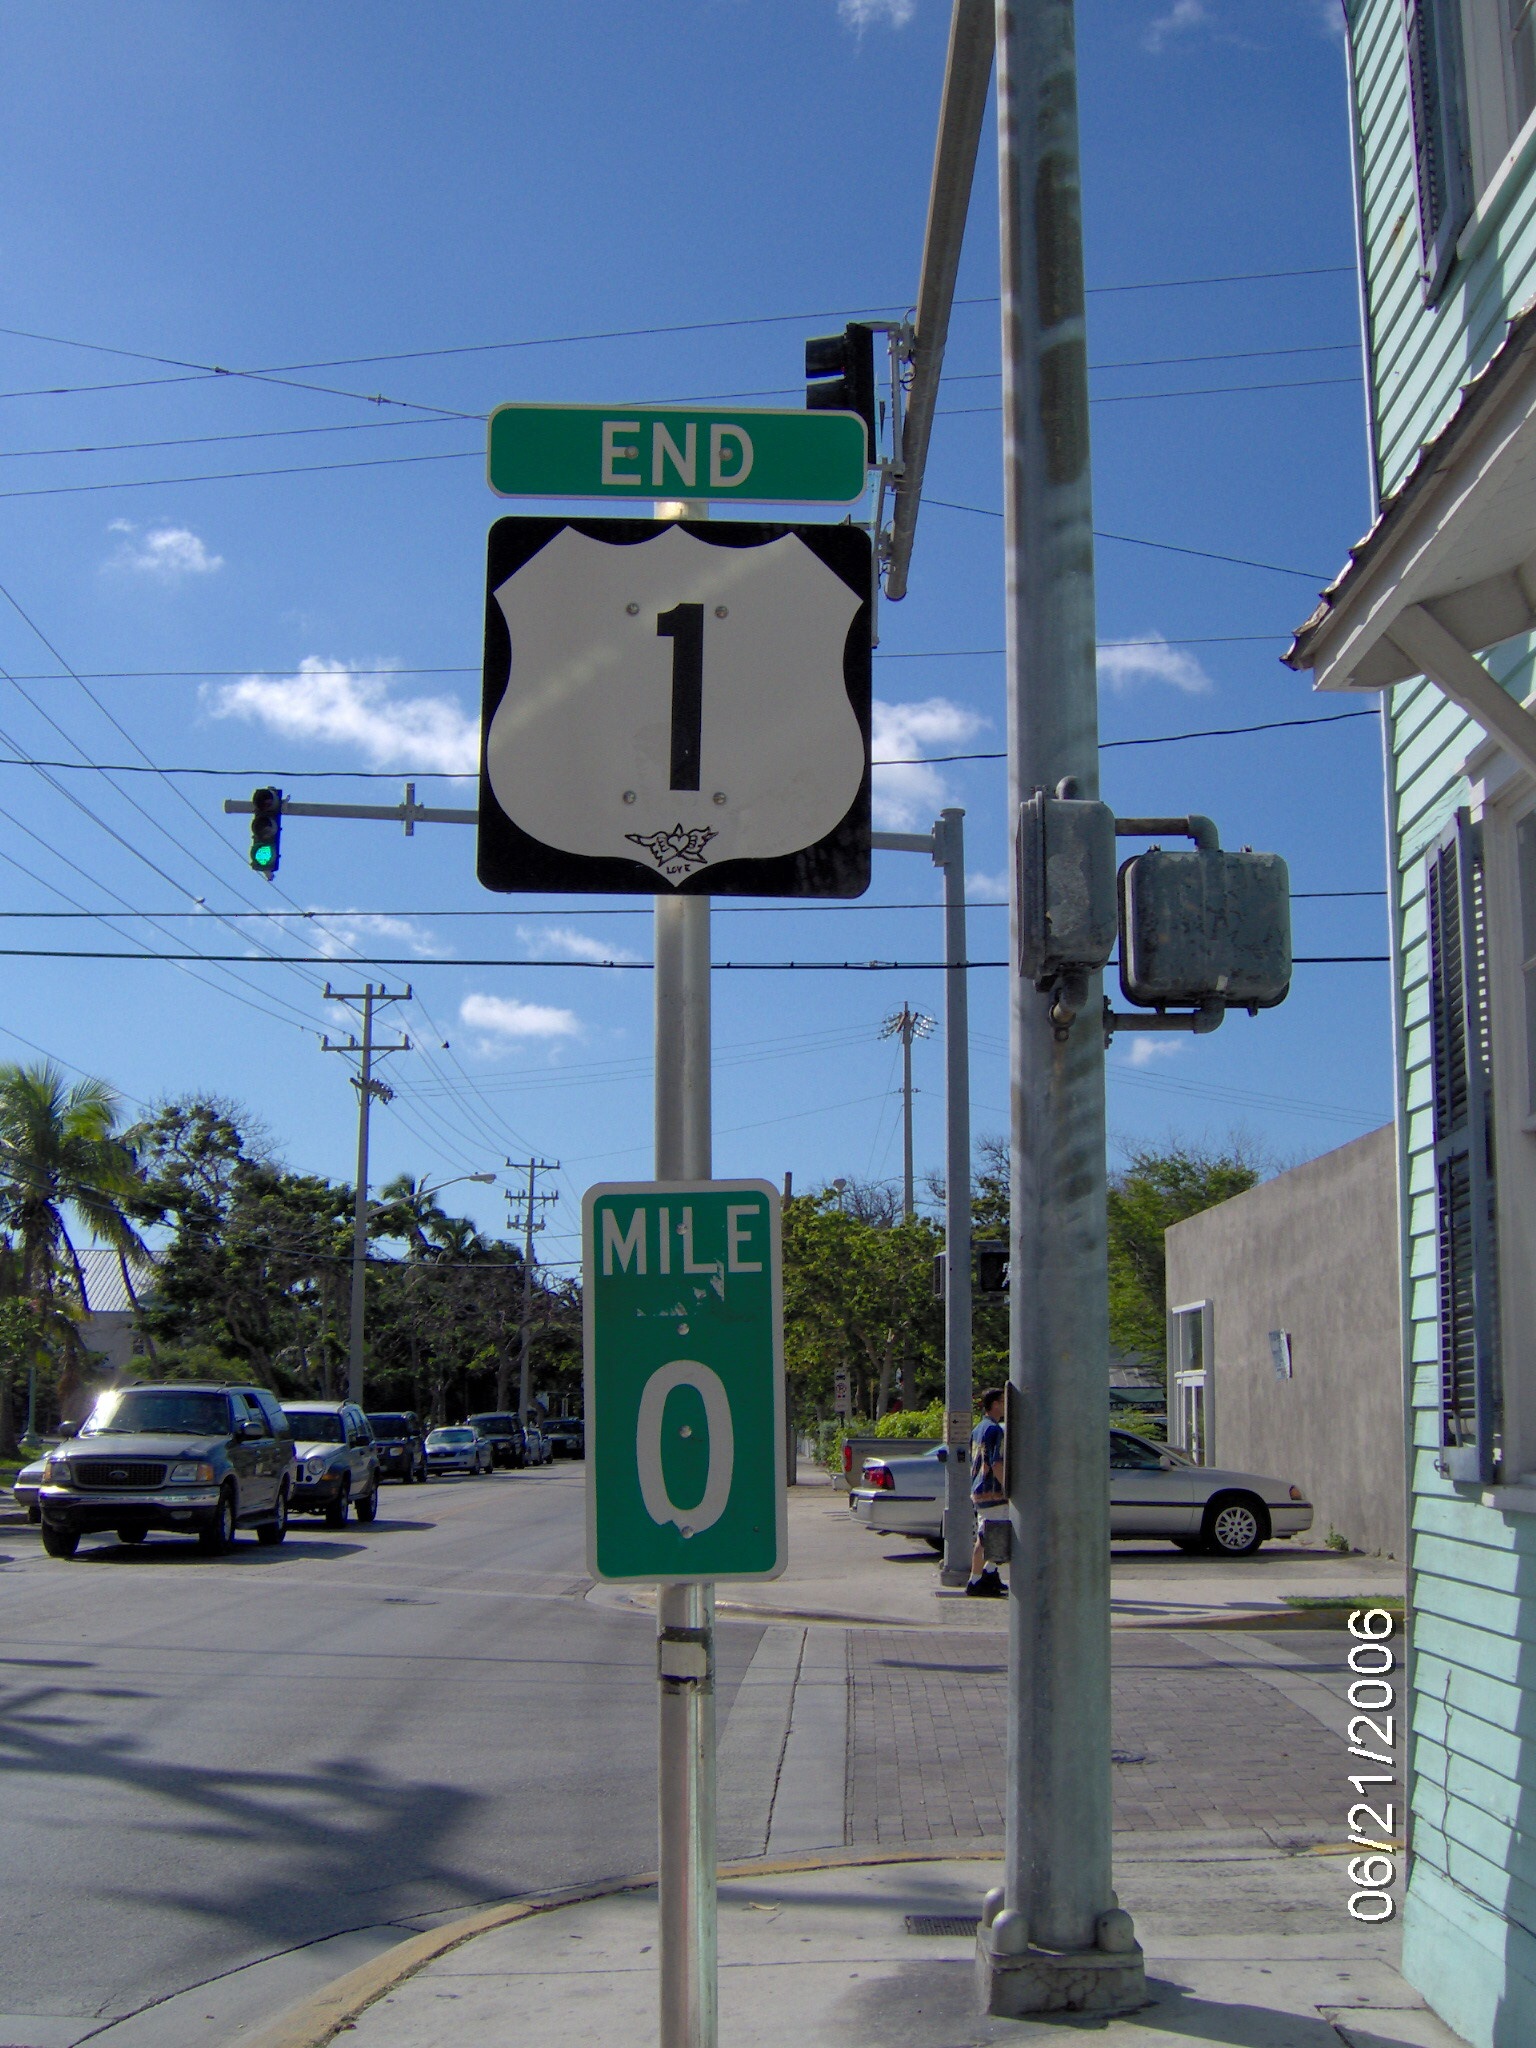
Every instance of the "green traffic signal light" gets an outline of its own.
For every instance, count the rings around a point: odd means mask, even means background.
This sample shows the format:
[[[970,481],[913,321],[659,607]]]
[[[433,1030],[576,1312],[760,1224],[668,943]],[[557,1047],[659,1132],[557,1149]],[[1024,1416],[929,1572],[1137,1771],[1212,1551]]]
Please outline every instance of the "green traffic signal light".
[[[280,862],[282,795],[281,789],[268,787],[253,791],[251,832],[250,865],[255,871],[271,876],[277,872]]]

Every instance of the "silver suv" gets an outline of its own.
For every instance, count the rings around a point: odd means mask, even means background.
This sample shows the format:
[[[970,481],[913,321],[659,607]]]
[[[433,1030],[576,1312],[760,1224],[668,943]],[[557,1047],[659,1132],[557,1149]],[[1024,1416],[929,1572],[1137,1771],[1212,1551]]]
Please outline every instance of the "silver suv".
[[[284,1402],[283,1410],[292,1431],[297,1465],[291,1503],[293,1510],[323,1514],[328,1525],[344,1525],[350,1506],[360,1523],[372,1523],[377,1515],[380,1461],[372,1427],[362,1409],[349,1402]]]

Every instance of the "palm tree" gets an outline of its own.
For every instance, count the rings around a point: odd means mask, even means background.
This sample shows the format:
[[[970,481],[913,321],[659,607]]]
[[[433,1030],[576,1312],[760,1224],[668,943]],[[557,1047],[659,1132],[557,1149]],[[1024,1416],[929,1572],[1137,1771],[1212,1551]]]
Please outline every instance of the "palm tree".
[[[118,1138],[119,1100],[106,1083],[87,1078],[68,1084],[57,1067],[46,1060],[34,1066],[0,1063],[0,1221],[14,1233],[20,1260],[22,1292],[32,1301],[43,1324],[61,1330],[63,1355],[58,1390],[61,1413],[69,1420],[80,1396],[79,1339],[58,1295],[61,1273],[71,1272],[81,1310],[90,1310],[84,1268],[65,1220],[65,1210],[73,1210],[97,1241],[117,1252],[132,1296],[129,1260],[148,1261],[148,1251],[125,1210],[143,1191],[133,1152]]]

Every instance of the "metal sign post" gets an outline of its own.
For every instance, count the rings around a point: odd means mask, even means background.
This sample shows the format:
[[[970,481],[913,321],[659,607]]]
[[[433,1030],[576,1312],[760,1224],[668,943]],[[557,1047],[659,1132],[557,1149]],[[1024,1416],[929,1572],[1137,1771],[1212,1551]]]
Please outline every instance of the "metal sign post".
[[[1130,2010],[1146,2001],[1142,1952],[1112,1890],[1109,1649],[1108,1372],[1104,1053],[1101,975],[1085,971],[1042,993],[1026,975],[1014,978],[1012,1004],[1012,1210],[1009,1488],[1012,1531],[1005,1874],[1001,1897],[989,1895],[978,1937],[978,1988],[990,2013]],[[1040,790],[1091,799],[1098,789],[1092,518],[1073,0],[997,0],[997,32],[1010,817]],[[1016,867],[1012,881],[1013,958],[1019,958],[1022,906]]]

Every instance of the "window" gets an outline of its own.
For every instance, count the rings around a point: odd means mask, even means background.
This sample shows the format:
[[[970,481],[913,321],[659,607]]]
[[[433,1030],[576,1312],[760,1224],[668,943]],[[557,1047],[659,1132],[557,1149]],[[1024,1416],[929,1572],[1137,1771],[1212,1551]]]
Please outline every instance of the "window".
[[[1131,1436],[1118,1432],[1111,1432],[1110,1466],[1112,1470],[1124,1470],[1161,1469],[1161,1454],[1151,1446]]]
[[[1495,1205],[1482,826],[1463,809],[1427,860],[1426,893],[1440,1344],[1441,1463],[1452,1479],[1491,1481],[1495,1477],[1500,1423]]]
[[[1457,242],[1481,195],[1493,182],[1536,107],[1536,0],[1402,0],[1417,189],[1421,267],[1425,297],[1431,305],[1440,297],[1453,267]]]
[[[1173,1381],[1169,1420],[1172,1442],[1199,1464],[1209,1461],[1211,1432],[1208,1371],[1211,1304],[1206,1302],[1174,1308],[1170,1317],[1170,1359]]]

